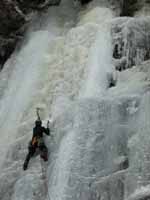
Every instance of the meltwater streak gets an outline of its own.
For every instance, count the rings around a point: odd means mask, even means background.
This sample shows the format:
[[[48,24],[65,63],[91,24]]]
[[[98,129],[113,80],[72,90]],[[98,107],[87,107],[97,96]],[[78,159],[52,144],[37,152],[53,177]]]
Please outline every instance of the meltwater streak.
[[[85,82],[85,86],[83,87],[83,91],[81,90],[82,91],[80,97],[86,97],[84,98],[91,97],[102,97],[103,94],[105,94],[105,92],[108,86],[108,78],[107,76],[113,72],[112,59],[112,50],[111,41],[110,28],[107,24],[100,27],[102,28],[98,31],[97,36],[97,37],[94,44],[91,48],[91,50],[89,54],[88,69],[88,74],[87,79]]]
[[[17,134],[17,130],[23,116],[24,112],[27,108],[30,103],[34,102],[34,94],[37,90],[38,81],[40,74],[41,66],[44,59],[44,56],[47,50],[50,37],[47,31],[37,31],[39,32],[32,33],[28,42],[27,43],[16,57],[15,66],[12,66],[13,69],[9,78],[8,85],[5,89],[3,93],[4,93],[1,99],[0,104],[0,132],[1,136],[0,145],[0,151],[1,155],[0,162],[0,168],[5,156],[4,152],[7,152],[7,147],[14,141]],[[11,71],[11,66],[6,66],[9,67]]]

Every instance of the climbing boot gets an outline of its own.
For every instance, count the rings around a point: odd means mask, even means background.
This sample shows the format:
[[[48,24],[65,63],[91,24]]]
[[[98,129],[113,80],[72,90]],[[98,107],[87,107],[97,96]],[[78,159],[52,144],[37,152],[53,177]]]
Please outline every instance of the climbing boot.
[[[23,166],[23,170],[27,170],[28,164],[28,162],[24,162]]]

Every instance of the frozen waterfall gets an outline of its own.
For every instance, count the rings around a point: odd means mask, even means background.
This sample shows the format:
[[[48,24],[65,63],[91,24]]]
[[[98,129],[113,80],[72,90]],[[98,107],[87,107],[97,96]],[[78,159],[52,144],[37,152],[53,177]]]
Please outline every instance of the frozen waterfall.
[[[11,57],[0,74],[0,154],[0,199],[5,200],[50,200],[71,200],[138,200],[149,198],[150,170],[149,142],[150,118],[149,104],[150,100],[149,90],[150,70],[150,61],[142,62],[149,56],[147,52],[149,39],[148,30],[149,17],[145,19],[125,17],[117,17],[119,8],[117,1],[103,1],[95,0],[81,8],[79,4],[74,5],[72,0],[62,0],[59,7],[49,8],[46,13],[42,13],[36,16],[22,45]],[[41,108],[41,115],[44,125],[51,115],[53,120],[51,131],[52,137],[46,137],[45,141],[50,153],[47,165],[46,180],[42,176],[41,159],[37,156],[30,160],[28,171],[22,171],[22,165],[27,152],[28,142],[31,138],[33,125],[36,118],[35,113],[36,106]],[[110,80],[117,78],[117,83],[110,88]],[[144,32],[140,30],[144,27]],[[131,41],[138,38],[136,41]]]
[[[113,74],[112,57],[111,38],[110,34],[110,29],[109,25],[103,25],[105,24],[101,25],[100,29],[97,34],[97,37],[94,44],[91,49],[90,52],[88,64],[88,70],[87,81],[85,81],[85,87],[81,92],[81,97],[102,97],[105,93],[105,91],[108,87],[109,83],[108,76]]]
[[[107,100],[102,100],[108,88],[108,74],[113,74],[112,55],[110,25],[108,22],[102,20],[102,22],[98,27],[95,42],[91,47],[87,63],[87,76],[79,94],[78,100],[72,104],[74,108],[70,110],[73,112],[71,124],[67,123],[70,128],[67,129],[59,147],[58,156],[50,174],[49,185],[49,195],[54,200],[70,200],[85,199],[94,200],[95,191],[92,191],[92,185],[96,178],[109,174],[113,170],[115,171],[116,166],[111,166],[112,169],[109,169],[112,161],[111,155],[115,160],[116,148],[112,154],[106,151],[113,140],[112,149],[117,141],[110,134],[112,132],[111,128],[118,129],[112,125],[115,124],[113,118],[113,114],[118,117],[114,108],[111,108],[111,103]],[[104,19],[110,19],[110,12],[109,15]],[[117,137],[118,132],[113,134]],[[66,114],[64,112],[64,119]]]
[[[49,110],[51,102],[48,96],[52,97],[49,87],[52,85],[52,81],[49,77],[51,73],[49,68],[50,62],[54,62],[57,66],[54,59],[58,59],[59,50],[61,54],[59,58],[62,58],[62,53],[59,47],[61,44],[61,39],[68,29],[73,26],[75,16],[77,11],[70,0],[63,0],[60,7],[50,8],[47,13],[43,14],[40,20],[35,22],[34,26],[30,28],[28,33],[19,51],[15,52],[13,56],[9,59],[0,75],[1,78],[0,83],[0,130],[1,134],[0,147],[0,151],[1,155],[0,160],[1,181],[0,186],[0,199],[6,199],[11,198],[16,199],[31,199],[34,194],[34,187],[30,187],[28,183],[31,179],[31,184],[35,184],[33,180],[37,176],[33,174],[29,178],[28,174],[23,174],[22,169],[23,161],[27,152],[27,145],[32,136],[32,128],[36,119],[35,112],[35,108],[40,106],[43,110],[41,117],[44,119],[49,117]],[[41,173],[41,166],[37,157],[36,173]],[[35,187],[39,188],[42,182],[41,178],[40,176]],[[58,82],[59,80],[55,77],[54,81]],[[39,197],[41,199],[41,192],[38,193]],[[65,12],[70,9],[70,13]],[[56,13],[58,13],[57,17],[55,19]],[[55,49],[58,52],[54,54]],[[55,73],[55,68],[52,72]],[[58,38],[58,44],[56,43]],[[35,196],[36,200],[38,197]]]
[[[50,40],[48,32],[40,31],[35,33],[32,33],[28,42],[18,55],[16,60],[13,59],[9,61],[1,75],[2,78],[1,83],[1,91],[3,94],[2,98],[0,102],[0,129],[2,134],[0,144],[1,142],[1,151],[2,155],[0,159],[0,163],[3,163],[3,161],[6,156],[6,149],[13,143],[15,138],[20,136],[17,136],[17,130],[19,127],[22,120],[24,114],[29,106],[34,103],[34,97],[38,89],[38,81],[43,69],[41,67],[42,63],[44,59],[44,56],[48,48],[48,41]],[[3,82],[7,76],[9,72],[9,80],[7,84],[3,90]],[[23,135],[19,133],[18,134]]]

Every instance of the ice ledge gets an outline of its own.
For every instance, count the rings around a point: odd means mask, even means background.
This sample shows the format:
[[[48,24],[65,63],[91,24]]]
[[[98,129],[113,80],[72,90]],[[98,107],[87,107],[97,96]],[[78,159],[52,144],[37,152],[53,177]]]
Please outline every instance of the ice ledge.
[[[134,190],[136,191],[125,200],[149,200],[150,198],[150,185],[147,185],[147,186],[139,188],[140,189]]]

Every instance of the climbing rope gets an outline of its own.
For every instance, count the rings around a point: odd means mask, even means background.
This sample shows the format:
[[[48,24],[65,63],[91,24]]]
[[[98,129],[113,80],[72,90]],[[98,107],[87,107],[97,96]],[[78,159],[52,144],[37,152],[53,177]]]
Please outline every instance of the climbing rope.
[[[42,177],[44,182],[44,186],[46,190],[46,193],[48,197],[48,200],[51,200],[49,193],[48,184],[46,173],[46,168],[44,167],[42,157],[41,159],[41,167]]]

